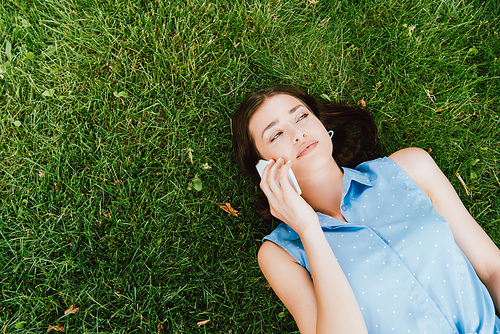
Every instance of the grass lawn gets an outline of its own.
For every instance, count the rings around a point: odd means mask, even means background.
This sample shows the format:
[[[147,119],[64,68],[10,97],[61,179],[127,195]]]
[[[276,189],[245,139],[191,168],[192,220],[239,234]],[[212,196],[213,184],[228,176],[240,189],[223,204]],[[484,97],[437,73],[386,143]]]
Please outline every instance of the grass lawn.
[[[0,333],[37,333],[65,329],[67,333],[290,333],[298,331],[292,318],[268,286],[257,265],[256,254],[262,237],[274,227],[261,221],[252,210],[253,196],[259,191],[241,174],[233,158],[229,118],[239,102],[251,91],[277,82],[296,85],[323,99],[353,103],[364,100],[373,114],[381,132],[380,156],[411,145],[429,150],[454,185],[466,205],[495,242],[500,243],[500,35],[500,10],[495,1],[415,0],[319,1],[297,0],[209,0],[3,0],[0,9]],[[227,202],[241,214],[235,218],[218,207]],[[79,310],[64,314],[72,305]]]

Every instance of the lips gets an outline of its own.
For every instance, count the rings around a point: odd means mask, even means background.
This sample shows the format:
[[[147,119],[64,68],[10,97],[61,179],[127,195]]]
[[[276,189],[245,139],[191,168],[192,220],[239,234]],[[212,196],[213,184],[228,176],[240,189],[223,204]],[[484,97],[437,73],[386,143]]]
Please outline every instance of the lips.
[[[317,146],[318,142],[317,140],[312,140],[308,141],[301,146],[296,158],[299,158],[307,154],[311,151]]]

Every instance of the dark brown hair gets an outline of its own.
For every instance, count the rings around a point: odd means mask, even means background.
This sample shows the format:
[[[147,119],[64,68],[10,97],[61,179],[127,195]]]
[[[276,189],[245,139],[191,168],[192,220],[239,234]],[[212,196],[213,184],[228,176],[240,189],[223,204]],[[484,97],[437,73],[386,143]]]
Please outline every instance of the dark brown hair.
[[[276,85],[264,88],[248,95],[238,107],[232,118],[232,136],[233,146],[238,163],[245,173],[249,175],[255,183],[259,183],[260,179],[255,166],[261,157],[257,150],[249,130],[250,119],[266,99],[275,95],[284,94],[297,98],[307,106],[323,124],[327,130],[334,130],[334,135],[332,139],[333,145],[332,155],[339,166],[354,167],[362,161],[375,156],[374,152],[378,139],[378,133],[375,122],[369,112],[358,106],[351,106],[343,104],[325,102],[314,98],[299,88],[283,85]],[[262,195],[257,201],[256,211],[265,219],[271,218],[266,197]]]

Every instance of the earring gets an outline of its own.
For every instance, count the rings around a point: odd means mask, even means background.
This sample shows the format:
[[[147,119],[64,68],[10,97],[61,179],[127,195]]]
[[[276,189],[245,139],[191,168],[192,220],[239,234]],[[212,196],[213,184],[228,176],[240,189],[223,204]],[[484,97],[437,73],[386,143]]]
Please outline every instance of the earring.
[[[331,130],[329,131],[328,132],[329,136],[330,134],[330,138],[332,138],[334,134],[334,132],[335,131]]]

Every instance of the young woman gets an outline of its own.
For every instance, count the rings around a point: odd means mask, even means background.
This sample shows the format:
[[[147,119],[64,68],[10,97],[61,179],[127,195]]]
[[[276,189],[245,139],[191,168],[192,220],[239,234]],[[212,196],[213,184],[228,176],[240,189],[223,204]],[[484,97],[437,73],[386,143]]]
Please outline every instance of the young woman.
[[[297,88],[287,86],[272,86],[252,94],[243,101],[233,116],[233,143],[237,159],[245,172],[259,181],[255,166],[261,158],[270,161],[263,173],[260,186],[267,199],[268,207],[260,212],[269,214],[284,222],[265,238],[258,255],[259,265],[271,286],[293,316],[302,333],[500,333],[500,320],[495,314],[495,304],[500,306],[500,251],[467,211],[451,185],[426,151],[415,148],[403,149],[387,157],[365,162],[352,169],[359,161],[362,152],[375,144],[377,137],[375,124],[367,112],[360,108],[320,102]],[[300,196],[287,180],[288,171],[292,168],[302,192]],[[361,141],[354,140],[353,125],[364,135]]]

